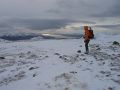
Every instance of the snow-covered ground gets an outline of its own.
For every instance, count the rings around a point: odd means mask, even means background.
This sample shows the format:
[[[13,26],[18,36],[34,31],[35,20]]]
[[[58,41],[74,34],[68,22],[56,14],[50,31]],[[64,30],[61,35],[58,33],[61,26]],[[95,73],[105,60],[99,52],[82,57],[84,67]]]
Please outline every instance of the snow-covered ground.
[[[116,35],[112,36],[108,35],[98,35],[97,34],[96,39],[90,41],[89,47],[91,52],[87,55],[83,53],[85,52],[83,38],[79,39],[48,40],[34,41],[29,41],[23,42],[25,41],[17,42],[6,42],[0,43],[0,90],[120,90],[120,45],[113,45],[114,40],[115,41],[120,42],[120,35]]]

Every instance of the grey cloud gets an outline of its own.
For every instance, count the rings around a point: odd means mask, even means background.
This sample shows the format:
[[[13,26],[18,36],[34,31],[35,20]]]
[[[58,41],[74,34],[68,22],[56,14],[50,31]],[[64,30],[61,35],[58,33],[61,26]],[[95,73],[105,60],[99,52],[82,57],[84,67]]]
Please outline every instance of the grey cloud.
[[[10,21],[9,23],[9,20],[4,19],[0,19],[0,34],[5,33],[7,33],[15,31],[14,27]]]
[[[6,23],[0,23],[0,28],[1,28],[12,27]]]
[[[4,0],[0,0],[0,16],[21,17],[28,17],[37,18],[35,17],[44,18],[73,18],[73,19],[77,18],[90,17],[88,18],[93,17],[113,16],[120,16],[120,9],[119,11],[120,5],[120,0],[10,0],[8,1]]]
[[[11,27],[11,26],[8,20],[4,19],[5,18],[0,18],[0,28],[4,28]]]
[[[66,26],[67,25],[72,22],[76,22],[72,20],[60,19],[15,19],[17,20],[12,20],[12,23],[14,23],[19,26],[21,26],[27,28],[31,30],[40,30],[55,29],[59,29]]]
[[[55,14],[59,16],[59,15],[65,17],[66,18],[67,16],[67,18],[71,17],[69,18],[73,17],[73,18],[81,16],[84,14],[84,15],[88,14],[87,10],[86,13],[85,11],[87,8],[88,10],[88,7],[85,7],[87,6],[85,5],[89,6],[89,8],[90,9],[91,6],[93,8],[95,8],[91,5],[88,5],[87,4],[86,2],[79,0],[69,0],[69,2],[66,0],[62,0],[57,2],[57,7],[56,7],[47,11],[50,13],[51,13]],[[91,12],[92,9],[90,10]]]
[[[9,33],[12,34],[25,33],[29,34],[33,33],[36,34],[40,33],[38,34],[42,33],[40,34],[45,33],[52,34],[60,36],[71,37],[78,37],[78,39],[80,35],[79,34],[81,33],[78,33],[80,29],[78,26],[77,28],[73,26],[73,27],[71,26],[70,29],[71,29],[69,33],[68,30],[66,32],[66,25],[72,25],[70,24],[73,23],[82,23],[91,24],[95,24],[95,22],[87,21],[85,21],[81,20],[81,21],[66,19],[36,19],[28,18],[30,19],[24,18],[12,18],[10,19],[5,19],[0,21],[0,33],[3,34]]]
[[[119,11],[120,5],[120,0],[98,0],[100,1],[96,0],[68,0],[70,1],[65,0],[61,0],[57,2],[57,6],[52,9],[51,9],[47,12],[50,12],[54,14],[59,15],[63,17],[72,18],[91,17],[101,17],[105,16],[103,17],[109,16],[113,17],[114,16],[120,16],[120,9]]]
[[[108,9],[101,13],[95,14],[92,15],[95,17],[120,17],[120,9],[119,11],[120,5],[120,0],[114,0],[113,5],[112,3],[112,7],[111,5]]]
[[[52,32],[53,32],[58,29],[63,28],[67,25],[68,25],[73,22],[77,22],[73,20],[61,19],[33,19],[17,18],[12,19],[12,18],[10,19],[5,19],[0,21],[0,33],[4,33],[8,32],[6,33],[23,32],[28,33],[32,32],[33,33],[37,33],[39,30],[39,34],[42,30],[43,33],[43,31],[47,33]]]
[[[80,21],[67,19],[33,19],[19,18],[14,18],[9,19],[5,19],[1,21],[0,22],[0,31],[4,31],[3,30],[8,32],[12,30],[15,31],[20,31],[22,29],[28,29],[32,31],[37,30],[41,31],[45,30],[43,31],[51,30],[51,32],[56,30],[57,29],[64,28],[65,26],[75,22],[76,24],[76,22],[80,23],[84,23],[95,24],[95,22],[87,21],[82,21],[84,20]]]
[[[15,19],[10,21],[14,24],[13,26],[25,27],[26,28],[32,30],[43,30],[54,29],[52,30],[57,29],[64,28],[65,26],[70,24],[71,23],[75,23],[73,22],[77,23],[76,22],[80,23],[78,22],[83,23],[95,24],[95,22],[87,21],[81,21],[66,19]]]
[[[95,27],[99,27],[111,29],[116,30],[120,29],[120,24],[115,24],[117,25],[95,25]]]
[[[43,12],[46,10],[52,6],[53,6],[53,4],[55,0],[0,0],[0,16],[6,16],[17,17],[15,16],[20,17],[43,17],[47,15]]]
[[[120,17],[120,0],[115,0],[115,3],[112,8],[111,7],[107,13],[106,11],[106,15],[108,12],[108,16],[116,16]]]

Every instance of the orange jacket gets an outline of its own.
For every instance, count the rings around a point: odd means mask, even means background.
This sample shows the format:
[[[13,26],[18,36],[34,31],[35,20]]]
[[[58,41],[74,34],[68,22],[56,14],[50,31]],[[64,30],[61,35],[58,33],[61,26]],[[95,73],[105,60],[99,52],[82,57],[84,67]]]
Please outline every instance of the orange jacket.
[[[90,40],[90,36],[89,38],[90,34],[88,27],[89,28],[88,26],[84,26],[84,36],[83,36],[85,40],[86,42],[86,40]]]

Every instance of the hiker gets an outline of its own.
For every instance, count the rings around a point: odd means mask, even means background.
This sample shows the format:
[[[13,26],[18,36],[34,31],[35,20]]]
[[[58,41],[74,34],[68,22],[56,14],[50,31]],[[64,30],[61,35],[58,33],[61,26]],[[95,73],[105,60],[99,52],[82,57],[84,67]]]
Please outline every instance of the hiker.
[[[93,30],[90,28],[92,27],[84,26],[84,33],[83,37],[84,39],[86,52],[84,53],[87,54],[89,53],[89,49],[88,45],[90,41],[91,37],[92,38],[94,37],[92,36]],[[90,31],[92,30],[92,32]],[[93,33],[93,35],[94,35],[94,34]]]

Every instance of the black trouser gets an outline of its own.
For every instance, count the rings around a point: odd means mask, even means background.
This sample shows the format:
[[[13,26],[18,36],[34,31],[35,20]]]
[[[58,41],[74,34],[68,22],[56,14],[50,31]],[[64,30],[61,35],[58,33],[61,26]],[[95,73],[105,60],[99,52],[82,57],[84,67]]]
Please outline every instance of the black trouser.
[[[89,51],[88,45],[90,40],[86,40],[85,42],[85,46],[86,52],[90,52]]]

